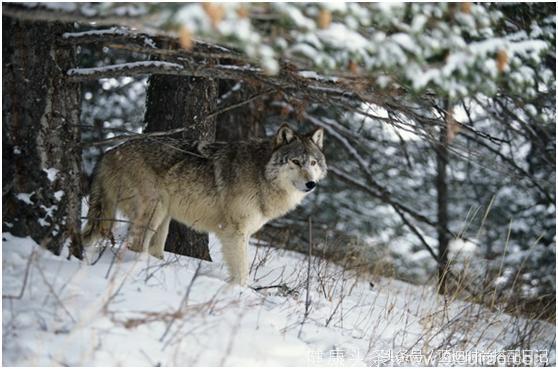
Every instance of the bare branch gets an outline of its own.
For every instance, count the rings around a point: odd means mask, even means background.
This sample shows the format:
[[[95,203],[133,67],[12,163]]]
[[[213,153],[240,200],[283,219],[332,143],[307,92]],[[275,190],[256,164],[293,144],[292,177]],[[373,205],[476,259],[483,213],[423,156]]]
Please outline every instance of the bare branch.
[[[353,178],[349,175],[334,167],[330,166],[327,170],[343,181],[368,193],[374,197],[381,199],[383,202],[387,203],[393,207],[401,210],[408,214],[417,220],[421,222],[429,225],[433,227],[437,227],[435,223],[423,215],[418,213],[417,212],[398,202],[389,196],[389,191],[377,183],[376,186],[383,190],[383,193],[379,192],[376,192],[371,188],[363,183],[360,182]]]
[[[83,146],[100,146],[117,142],[153,137],[151,138],[174,135],[183,132],[189,128],[183,127],[170,130],[128,135],[118,136],[107,139],[83,144]],[[242,101],[222,108],[207,115],[204,119],[209,119],[216,116],[244,105],[269,94],[274,91],[272,89],[268,89],[253,95]]]

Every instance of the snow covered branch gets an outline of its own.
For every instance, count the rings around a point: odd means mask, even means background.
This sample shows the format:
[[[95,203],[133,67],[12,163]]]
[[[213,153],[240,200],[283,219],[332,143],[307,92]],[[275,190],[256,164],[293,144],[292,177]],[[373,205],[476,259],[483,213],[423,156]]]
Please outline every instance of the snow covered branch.
[[[126,77],[139,76],[153,74],[161,74],[187,76],[209,78],[234,79],[245,79],[256,78],[260,69],[251,67],[242,67],[219,65],[184,65],[175,63],[160,61],[141,61],[139,62],[134,62],[90,68],[73,68],[67,71],[68,79],[73,82],[79,82],[96,79],[116,77]]]
[[[167,62],[155,61],[147,61],[145,62],[135,62],[111,65],[99,67],[87,68],[73,68],[68,70],[67,73],[70,81],[81,81],[89,79],[95,79],[125,76],[133,76],[150,74],[159,72],[161,74],[180,74],[179,72],[184,69],[182,65]]]
[[[248,58],[228,48],[198,40],[192,40],[192,48],[186,49],[182,47],[176,37],[160,33],[151,34],[134,31],[126,27],[110,27],[112,28],[93,29],[88,31],[76,32],[68,32],[63,34],[59,42],[62,45],[82,45],[93,44],[104,45],[111,48],[126,50],[132,52],[142,53],[147,55],[185,57],[197,57],[209,59],[223,59],[234,60],[238,62],[249,63]]]
[[[351,89],[349,84],[336,83],[326,79],[307,78],[295,72],[287,70],[277,76],[268,76],[260,68],[251,66],[223,65],[215,65],[202,63],[188,62],[182,64],[159,61],[142,61],[91,68],[73,68],[67,71],[68,81],[77,82],[105,78],[130,76],[140,76],[152,74],[163,74],[195,77],[255,81],[278,89],[296,94],[301,94],[321,96],[331,96],[358,99],[363,99],[375,101],[380,100],[375,93],[369,92],[366,96]]]

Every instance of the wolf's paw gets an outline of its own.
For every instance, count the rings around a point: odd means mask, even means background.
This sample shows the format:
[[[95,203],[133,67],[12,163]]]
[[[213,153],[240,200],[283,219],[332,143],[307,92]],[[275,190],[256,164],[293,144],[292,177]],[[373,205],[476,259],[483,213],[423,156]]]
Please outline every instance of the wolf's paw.
[[[237,283],[232,283],[234,282],[230,281],[223,286],[224,287],[223,292],[225,292],[227,294],[241,294],[243,290],[244,291],[245,291],[245,287]]]
[[[150,245],[149,250],[148,248],[148,253],[152,256],[159,259],[164,260],[164,245],[159,245],[153,246],[155,245]]]
[[[246,287],[247,285],[247,278],[240,277],[236,276],[232,277],[231,276],[228,280],[229,285],[234,286]]]
[[[125,245],[127,249],[128,249],[135,252],[143,252],[143,247],[140,245],[139,245],[132,243],[126,243]]]
[[[164,254],[159,252],[151,252],[150,250],[149,254],[154,257],[161,260],[164,260]]]

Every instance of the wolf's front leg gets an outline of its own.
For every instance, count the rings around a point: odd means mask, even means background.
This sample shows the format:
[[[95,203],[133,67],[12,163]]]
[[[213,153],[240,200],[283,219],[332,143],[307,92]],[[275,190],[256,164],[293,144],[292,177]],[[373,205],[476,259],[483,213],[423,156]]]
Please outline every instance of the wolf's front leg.
[[[231,283],[235,283],[245,287],[247,281],[248,275],[247,247],[248,235],[242,233],[238,231],[231,231],[229,232],[224,232],[217,235],[222,244],[222,249],[224,258],[230,273]]]
[[[164,256],[164,248],[168,233],[169,225],[171,219],[168,215],[162,222],[154,235],[151,240],[151,243],[149,247],[149,254],[162,260]]]

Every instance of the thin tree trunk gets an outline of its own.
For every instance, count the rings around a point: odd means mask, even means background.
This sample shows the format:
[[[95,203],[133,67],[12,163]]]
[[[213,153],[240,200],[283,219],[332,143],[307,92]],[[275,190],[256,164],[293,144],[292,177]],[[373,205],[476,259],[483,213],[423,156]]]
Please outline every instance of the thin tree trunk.
[[[152,75],[149,79],[147,96],[145,120],[146,124],[145,132],[163,131],[176,128],[186,127],[190,128],[178,135],[185,138],[196,139],[202,139],[206,141],[215,141],[215,118],[205,119],[206,116],[216,108],[217,91],[216,82],[209,79],[160,75]],[[208,247],[208,235],[198,233],[177,222],[171,221],[169,231],[164,250],[205,260],[211,260]]]
[[[438,292],[443,295],[446,291],[446,283],[448,271],[448,249],[449,239],[446,231],[448,228],[448,190],[447,179],[448,149],[448,127],[449,121],[452,117],[451,110],[448,102],[446,100],[445,107],[447,113],[445,121],[440,125],[439,140],[436,148],[437,172],[436,179],[437,201],[437,222],[438,244]]]
[[[70,238],[72,254],[80,258],[82,250],[79,233],[81,220],[80,181],[81,158],[79,122],[80,100],[80,85],[66,81],[63,71],[75,65],[75,55],[73,47],[62,49],[55,46],[56,40],[72,26],[51,22],[27,22],[8,17],[3,17],[3,145],[3,229],[19,237],[30,236],[33,240],[57,254],[61,252],[65,239]]]

